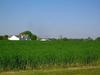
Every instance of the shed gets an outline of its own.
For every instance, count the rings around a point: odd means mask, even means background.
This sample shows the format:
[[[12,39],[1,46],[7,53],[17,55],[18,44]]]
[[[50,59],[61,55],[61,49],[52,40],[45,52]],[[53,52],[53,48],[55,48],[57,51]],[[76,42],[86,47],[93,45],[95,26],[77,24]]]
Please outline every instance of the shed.
[[[14,35],[10,37],[8,37],[8,40],[20,40],[19,37],[18,37]]]

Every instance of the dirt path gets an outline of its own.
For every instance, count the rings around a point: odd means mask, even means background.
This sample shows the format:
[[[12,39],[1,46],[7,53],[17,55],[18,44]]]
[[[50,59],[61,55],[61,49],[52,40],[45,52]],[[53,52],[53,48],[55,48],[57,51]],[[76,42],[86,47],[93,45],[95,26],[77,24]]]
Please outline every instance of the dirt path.
[[[64,68],[57,68],[46,70],[47,69],[43,70],[32,70],[34,71],[38,71],[47,72],[60,71],[72,70],[76,70],[87,69],[94,69],[98,68],[96,69],[100,68],[100,66],[85,66],[81,67],[76,67]]]
[[[0,73],[5,73],[9,74],[7,73],[12,74],[16,72],[20,72],[24,73],[25,72],[30,72],[28,71],[33,72],[50,72],[63,71],[76,70],[80,70],[84,69],[82,70],[89,69],[99,69],[100,67],[100,66],[84,66],[82,67],[76,67],[64,68],[59,68],[47,69],[35,70],[27,70],[23,71],[23,70],[18,71],[14,71],[2,72]]]

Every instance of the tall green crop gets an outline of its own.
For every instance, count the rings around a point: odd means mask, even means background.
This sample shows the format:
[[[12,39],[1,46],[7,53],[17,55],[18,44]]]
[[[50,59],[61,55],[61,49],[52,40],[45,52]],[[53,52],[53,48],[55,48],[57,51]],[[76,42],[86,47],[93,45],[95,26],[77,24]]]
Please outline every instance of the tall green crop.
[[[66,66],[66,65],[71,66],[72,64],[77,65],[75,64],[83,65],[92,64],[96,64],[100,62],[100,42],[98,41],[81,41],[69,40],[67,41],[44,41],[46,42],[40,41],[0,41],[0,70],[12,70],[16,69],[14,70],[23,69],[32,69],[40,67],[44,67],[54,65],[63,66],[61,65]]]

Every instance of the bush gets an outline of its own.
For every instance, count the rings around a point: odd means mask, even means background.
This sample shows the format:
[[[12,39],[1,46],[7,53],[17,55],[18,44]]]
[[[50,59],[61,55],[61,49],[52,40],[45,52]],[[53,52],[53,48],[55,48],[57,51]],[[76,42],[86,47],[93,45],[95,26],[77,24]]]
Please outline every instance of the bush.
[[[5,36],[0,36],[0,40],[8,40],[8,35],[3,35]]]

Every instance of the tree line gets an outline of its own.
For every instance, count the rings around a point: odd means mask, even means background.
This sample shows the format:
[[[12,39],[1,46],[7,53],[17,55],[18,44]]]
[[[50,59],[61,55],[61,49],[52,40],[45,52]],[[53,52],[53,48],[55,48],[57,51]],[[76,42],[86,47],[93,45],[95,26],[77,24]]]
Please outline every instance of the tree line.
[[[64,37],[60,38],[57,39],[55,38],[50,38],[48,39],[52,41],[57,40],[68,41],[68,40],[77,41],[91,41],[95,40],[100,41],[100,37],[98,37],[94,39],[90,37],[86,38],[75,38],[77,39],[71,38]]]
[[[20,33],[16,36],[20,37],[21,35],[26,36],[30,39],[32,40],[36,40],[37,39],[37,35],[34,34],[30,31],[25,31]],[[11,37],[8,35],[0,35],[0,40],[8,40],[8,37]]]
[[[0,35],[0,40],[8,40],[8,35]]]
[[[37,38],[37,35],[34,34],[30,31],[25,31],[20,33],[16,36],[21,36],[22,35],[27,36],[32,40],[37,40],[38,36]],[[49,38],[47,39],[51,41],[56,40],[65,40],[63,41],[72,40],[79,40],[77,41],[82,40],[94,40],[93,38],[89,37],[84,39],[85,38],[77,39],[70,38],[64,37],[62,37],[58,39],[54,38]],[[0,35],[0,40],[8,40],[9,35]],[[95,40],[99,40],[100,40],[100,37],[97,37]]]

